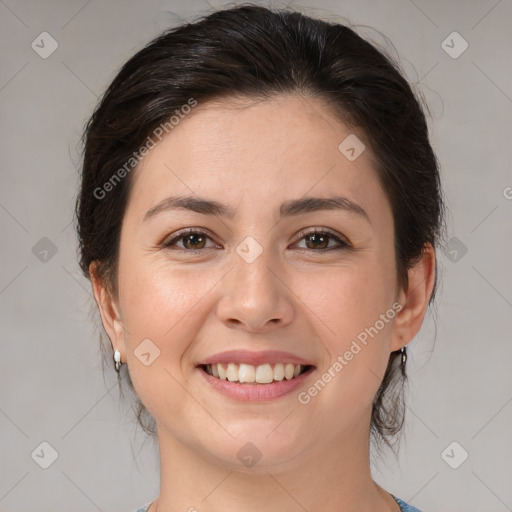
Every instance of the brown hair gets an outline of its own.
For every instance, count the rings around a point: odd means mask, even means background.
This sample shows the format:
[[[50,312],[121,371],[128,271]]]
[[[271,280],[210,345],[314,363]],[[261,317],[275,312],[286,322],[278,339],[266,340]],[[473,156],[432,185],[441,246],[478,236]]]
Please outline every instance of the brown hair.
[[[201,103],[220,98],[266,98],[283,93],[296,92],[325,100],[347,125],[357,127],[364,133],[377,161],[377,173],[391,204],[395,229],[395,245],[398,286],[407,289],[407,272],[421,257],[426,244],[439,245],[443,221],[443,204],[437,160],[429,141],[427,124],[420,102],[393,59],[345,25],[312,18],[290,10],[276,10],[250,5],[215,12],[193,23],[188,23],[164,32],[126,62],[106,91],[85,128],[84,135],[84,153],[81,187],[76,206],[81,270],[89,278],[89,265],[95,260],[98,264],[98,272],[113,294],[117,295],[117,267],[121,226],[134,174],[126,165],[158,126],[166,122],[192,98]],[[374,401],[371,423],[371,433],[388,444],[401,429],[404,417],[403,385],[406,378],[405,370],[399,365],[400,352],[392,352],[385,375]],[[148,425],[141,418],[147,412],[139,399],[137,418],[146,432],[154,433],[154,419],[149,415]],[[123,167],[123,178],[112,183],[113,176]],[[110,180],[112,185],[106,195],[104,185]],[[437,278],[429,304],[434,300]],[[134,390],[128,374],[125,379]]]

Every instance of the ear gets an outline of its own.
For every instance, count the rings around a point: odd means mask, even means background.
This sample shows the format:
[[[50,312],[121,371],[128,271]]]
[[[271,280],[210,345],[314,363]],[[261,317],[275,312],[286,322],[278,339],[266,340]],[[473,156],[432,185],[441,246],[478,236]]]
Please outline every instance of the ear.
[[[426,244],[423,249],[421,258],[408,272],[408,287],[406,291],[401,290],[398,301],[403,306],[396,316],[394,322],[391,349],[393,351],[399,350],[410,342],[419,331],[421,327],[435,283],[436,267],[436,262],[435,251],[431,244]]]
[[[126,362],[126,353],[124,335],[124,330],[119,311],[119,307],[116,301],[112,296],[106,284],[99,275],[97,262],[95,261],[90,264],[89,268],[93,289],[94,296],[100,312],[104,328],[110,339],[113,349],[121,351],[121,362]]]

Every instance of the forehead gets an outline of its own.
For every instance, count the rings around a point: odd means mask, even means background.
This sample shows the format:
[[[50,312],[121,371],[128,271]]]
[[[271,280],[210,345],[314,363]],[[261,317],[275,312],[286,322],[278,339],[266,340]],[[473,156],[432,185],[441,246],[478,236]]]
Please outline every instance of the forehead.
[[[285,199],[294,199],[304,196],[345,195],[376,215],[382,215],[377,210],[390,208],[375,171],[373,155],[368,145],[356,159],[349,159],[339,146],[346,140],[363,144],[364,134],[351,129],[336,116],[322,100],[295,95],[285,95],[263,100],[245,99],[224,99],[197,105],[161,142],[144,157],[135,172],[130,203],[131,210],[138,209],[138,217],[167,196],[190,195],[220,199],[239,211],[278,207]]]

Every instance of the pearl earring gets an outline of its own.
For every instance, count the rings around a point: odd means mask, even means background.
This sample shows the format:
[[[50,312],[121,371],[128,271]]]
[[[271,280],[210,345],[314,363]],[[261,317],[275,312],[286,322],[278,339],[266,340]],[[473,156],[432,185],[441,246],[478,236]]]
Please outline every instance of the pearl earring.
[[[406,347],[402,347],[400,351],[401,351],[401,360],[402,366],[405,366],[407,360],[407,356]]]
[[[121,365],[122,365],[121,359],[121,355],[120,351],[116,349],[114,353],[115,370],[119,373]]]

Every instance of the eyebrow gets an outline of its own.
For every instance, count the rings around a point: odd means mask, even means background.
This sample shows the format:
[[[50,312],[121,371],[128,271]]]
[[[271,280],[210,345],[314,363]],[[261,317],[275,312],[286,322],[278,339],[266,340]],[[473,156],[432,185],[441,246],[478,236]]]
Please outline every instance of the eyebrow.
[[[279,211],[281,218],[294,216],[306,213],[324,210],[341,210],[361,216],[370,224],[371,224],[368,214],[361,206],[346,197],[338,196],[325,198],[323,197],[308,197],[287,201],[282,204]],[[183,209],[192,211],[206,215],[223,216],[231,219],[236,215],[236,211],[226,205],[214,200],[191,196],[172,196],[165,199],[147,211],[143,218],[143,222],[148,220],[165,211],[177,209]]]

